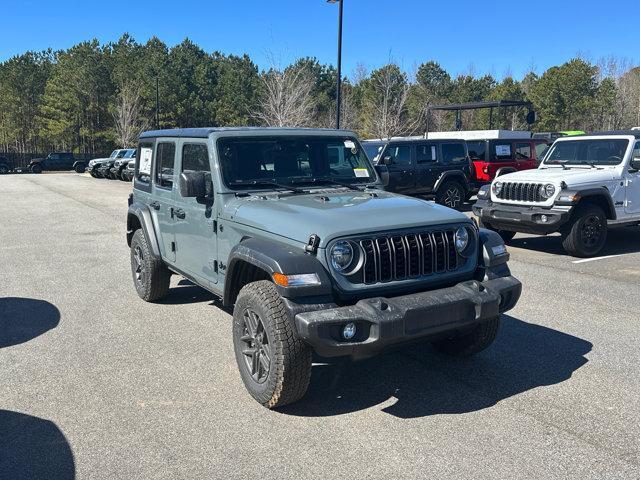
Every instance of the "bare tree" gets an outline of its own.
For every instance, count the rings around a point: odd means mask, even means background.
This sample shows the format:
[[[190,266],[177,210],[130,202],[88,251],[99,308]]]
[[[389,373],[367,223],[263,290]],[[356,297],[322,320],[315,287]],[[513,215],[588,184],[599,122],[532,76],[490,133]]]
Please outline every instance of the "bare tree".
[[[272,68],[262,75],[262,91],[258,103],[258,111],[256,116],[260,122],[267,126],[282,127],[296,127],[307,126],[312,122],[315,106],[311,94],[314,87],[314,79],[308,69],[303,66],[294,65],[284,69]]]
[[[140,89],[132,83],[122,87],[117,96],[115,108],[112,113],[116,135],[116,142],[123,148],[129,148],[135,145],[140,133],[144,130],[148,128],[148,121],[142,114],[142,99]]]

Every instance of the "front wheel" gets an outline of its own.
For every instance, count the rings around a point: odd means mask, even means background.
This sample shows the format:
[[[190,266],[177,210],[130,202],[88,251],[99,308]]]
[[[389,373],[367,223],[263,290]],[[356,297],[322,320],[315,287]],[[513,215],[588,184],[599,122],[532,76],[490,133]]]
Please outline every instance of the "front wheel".
[[[607,220],[604,211],[598,205],[589,205],[591,206],[579,207],[568,229],[563,233],[562,238],[563,247],[570,255],[578,257],[591,257],[597,255],[602,249],[606,241],[607,233]]]
[[[79,173],[84,173],[84,172],[86,168],[84,164],[76,164],[76,165],[74,168],[75,172],[81,174]]]
[[[9,172],[9,168],[8,166],[4,164],[0,164],[0,174],[8,174]]]
[[[169,288],[171,272],[167,269],[162,260],[153,256],[143,231],[139,229],[134,232],[131,243],[131,267],[134,284],[139,297],[148,302],[152,302],[160,299],[167,295]]]
[[[466,191],[462,185],[455,181],[450,181],[443,184],[436,193],[436,203],[455,209],[459,209],[461,207],[466,196]]]
[[[500,323],[500,316],[496,317],[478,324],[472,331],[464,335],[433,342],[434,347],[440,352],[455,356],[470,356],[480,352],[490,346],[496,338]]]
[[[273,283],[269,281],[257,281],[244,286],[238,295],[233,314],[233,340],[236,359],[244,385],[253,398],[267,408],[274,408],[292,403],[302,398],[306,392],[310,381],[312,360],[311,349],[298,337],[293,321]]]

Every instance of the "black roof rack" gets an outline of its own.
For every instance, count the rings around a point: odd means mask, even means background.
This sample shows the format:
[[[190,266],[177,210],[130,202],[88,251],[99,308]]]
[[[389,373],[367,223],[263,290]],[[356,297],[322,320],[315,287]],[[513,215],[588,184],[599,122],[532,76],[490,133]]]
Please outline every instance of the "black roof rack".
[[[532,118],[528,118],[528,123],[534,123],[535,119],[535,113],[532,108],[532,102],[520,100],[511,100],[503,99],[505,100],[472,102],[452,104],[427,105],[427,113],[434,110],[452,111],[456,111],[455,130],[462,130],[462,123],[460,111],[464,110],[490,109],[489,120],[489,130],[493,128],[493,108],[520,107],[527,107]],[[429,130],[429,125],[427,125],[427,133]],[[429,115],[426,116],[428,121]]]

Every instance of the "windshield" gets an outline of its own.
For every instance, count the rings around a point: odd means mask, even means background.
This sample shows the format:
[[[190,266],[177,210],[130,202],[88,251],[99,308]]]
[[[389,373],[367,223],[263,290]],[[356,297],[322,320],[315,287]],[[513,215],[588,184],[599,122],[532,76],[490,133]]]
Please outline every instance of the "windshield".
[[[617,165],[621,163],[623,159],[629,143],[628,139],[598,139],[596,140],[582,140],[560,141],[555,142],[545,157],[544,165]]]
[[[111,153],[109,158],[116,158],[117,154],[118,154],[118,150],[113,150],[115,151],[111,151],[113,152]]]
[[[289,185],[324,181],[328,183],[334,179],[336,183],[363,184],[374,182],[377,177],[365,154],[354,138],[324,137],[307,137],[301,136],[291,137],[277,136],[277,137],[239,138],[223,138],[218,141],[218,149],[223,179],[228,187],[238,189],[245,188],[249,185],[267,186],[270,182]]]
[[[127,150],[124,156],[124,158],[128,158],[127,159],[131,158],[135,156],[136,150],[134,149],[131,149]]]
[[[123,158],[127,152],[127,150],[119,150],[115,158]]]
[[[376,162],[379,154],[382,150],[385,144],[386,143],[380,142],[364,142],[362,145],[368,157],[372,162]]]

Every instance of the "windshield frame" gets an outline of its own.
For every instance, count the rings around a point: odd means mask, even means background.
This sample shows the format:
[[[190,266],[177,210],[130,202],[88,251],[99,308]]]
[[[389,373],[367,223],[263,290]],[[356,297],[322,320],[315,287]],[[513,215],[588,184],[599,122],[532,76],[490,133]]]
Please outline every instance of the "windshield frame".
[[[541,162],[540,167],[574,167],[589,166],[612,167],[619,166],[624,163],[628,155],[629,148],[633,148],[633,143],[629,136],[611,135],[605,135],[601,136],[569,137],[558,138],[545,153],[543,162]],[[581,142],[592,142],[599,141],[604,142],[613,140],[619,140],[627,142],[620,161],[616,163],[611,163],[593,160],[592,161],[586,160],[573,160],[561,162],[557,160],[551,161],[550,160],[557,147],[561,144]]]
[[[331,178],[335,178],[337,184],[347,182],[356,186],[365,187],[369,185],[381,183],[378,174],[372,162],[357,137],[349,134],[341,135],[330,134],[322,135],[313,134],[309,135],[294,133],[284,135],[275,133],[271,135],[236,135],[220,136],[214,139],[214,145],[218,169],[220,173],[220,179],[224,188],[231,192],[248,191],[266,191],[278,190],[278,188],[260,184],[260,180],[268,182],[273,181],[300,189],[314,189],[329,188],[325,185],[318,180],[325,180],[329,183]],[[227,177],[220,149],[222,144],[229,141],[240,142],[249,142],[253,141],[262,142],[276,141],[277,140],[305,140],[310,143],[319,141],[334,142],[338,143],[348,141],[353,142],[365,161],[369,176],[365,177],[325,176],[276,176],[257,179],[246,179],[247,184],[230,182]],[[255,186],[249,183],[256,180]],[[297,180],[292,182],[292,178]],[[319,182],[314,182],[315,178]]]

